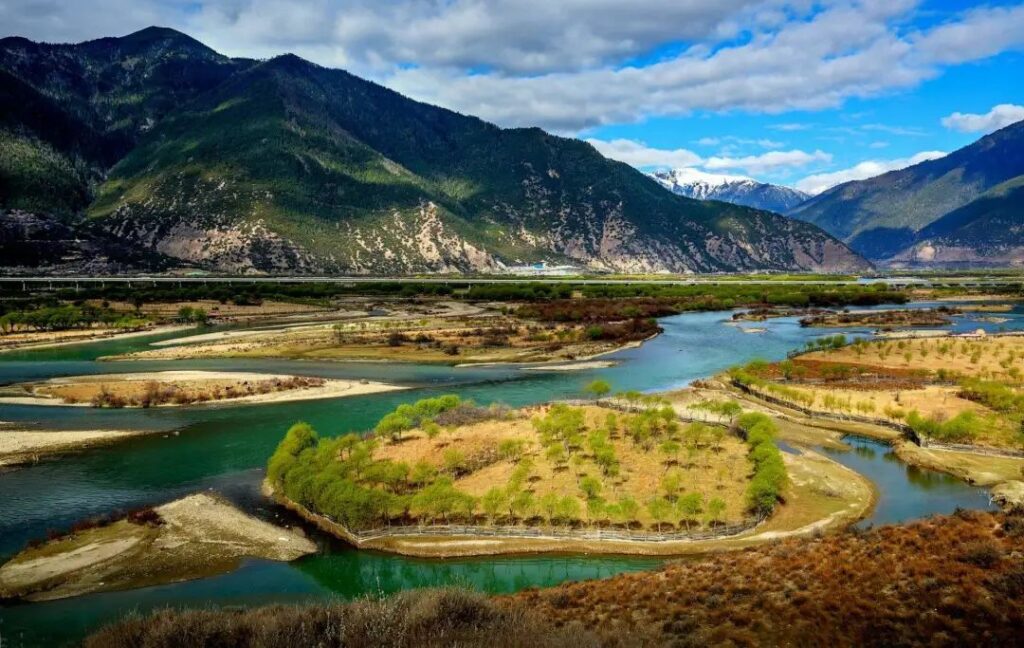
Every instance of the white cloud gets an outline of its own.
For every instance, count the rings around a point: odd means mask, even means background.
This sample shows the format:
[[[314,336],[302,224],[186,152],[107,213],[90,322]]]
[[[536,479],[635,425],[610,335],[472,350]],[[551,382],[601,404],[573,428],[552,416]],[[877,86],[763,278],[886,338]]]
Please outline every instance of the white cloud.
[[[742,157],[731,157],[715,156],[706,158],[686,149],[661,149],[647,146],[645,143],[627,139],[618,139],[607,141],[592,138],[585,140],[606,157],[624,162],[638,168],[669,168],[700,167],[709,171],[743,170],[751,174],[769,173],[802,167],[817,162],[830,162],[833,156],[820,150],[809,153],[800,150],[780,151],[771,151],[761,154]]]
[[[638,168],[649,167],[687,167],[699,164],[703,160],[700,156],[686,149],[661,149],[649,147],[644,143],[626,139],[618,139],[607,141],[596,139],[588,139],[587,141],[606,157],[624,162]]]
[[[773,113],[791,110],[818,110],[837,106],[852,97],[868,97],[914,86],[939,74],[939,63],[955,60],[933,48],[935,43],[951,37],[959,23],[954,20],[922,33],[904,23],[915,3],[907,0],[886,2],[836,3],[806,20],[790,21],[775,30],[759,30],[742,43],[716,48],[690,48],[677,56],[645,67],[613,67],[519,77],[495,73],[466,76],[421,68],[399,71],[388,81],[403,92],[506,125],[537,124],[556,131],[571,133],[607,124],[637,121],[646,117],[735,110]],[[964,29],[985,29],[993,19],[985,9],[963,15]],[[994,12],[1004,21],[1024,20],[1024,6]],[[988,55],[989,49],[960,49],[956,63]],[[1001,41],[1005,48],[1024,45],[1024,28],[1016,36],[1006,35]]]
[[[780,169],[802,167],[815,162],[831,162],[832,155],[819,150],[809,153],[799,150],[792,150],[788,151],[771,151],[763,154],[738,158],[724,157],[711,157],[701,165],[710,170],[719,170],[742,169],[752,174],[776,171]]]
[[[873,141],[869,146],[869,148],[874,149],[880,149],[887,148],[891,143],[884,141]]]
[[[977,60],[1024,45],[1024,6],[984,7],[950,15],[944,22],[914,24],[921,0],[674,0],[558,0],[291,0],[100,0],[61,2],[54,0],[0,0],[0,31],[42,40],[63,41],[126,33],[153,23],[179,28],[227,54],[263,57],[290,51],[325,65],[344,67],[415,97],[509,126],[530,125],[573,134],[602,125],[699,112],[744,111],[763,113],[832,108],[851,98],[870,97],[912,87],[939,74],[943,66]],[[771,128],[782,131],[808,128],[808,124],[780,123]],[[664,46],[672,53],[648,62]]]
[[[988,133],[1002,128],[1018,121],[1024,120],[1024,106],[1012,104],[1000,104],[992,108],[989,112],[982,114],[976,114],[955,112],[945,117],[941,121],[943,126],[956,131],[969,133],[980,132]]]
[[[803,131],[808,130],[812,127],[810,124],[798,123],[781,123],[767,126],[767,129],[788,132]]]
[[[924,151],[907,158],[884,160],[872,160],[864,161],[852,167],[834,172],[811,175],[796,183],[795,187],[800,190],[811,194],[817,194],[837,185],[850,181],[867,179],[890,171],[905,168],[924,161],[944,157],[947,153],[939,151]]]

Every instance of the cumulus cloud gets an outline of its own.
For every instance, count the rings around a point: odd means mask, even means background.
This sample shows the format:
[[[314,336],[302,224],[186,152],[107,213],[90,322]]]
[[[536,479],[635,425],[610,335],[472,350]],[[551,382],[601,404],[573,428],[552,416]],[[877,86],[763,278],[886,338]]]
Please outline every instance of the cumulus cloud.
[[[0,30],[41,40],[65,41],[125,33],[154,23],[181,29],[230,55],[265,57],[290,51],[324,65],[348,68],[416,98],[479,116],[505,126],[536,126],[572,134],[603,125],[700,112],[741,111],[764,113],[832,108],[851,98],[869,97],[911,87],[940,73],[943,66],[977,60],[1024,45],[1024,6],[983,7],[916,24],[919,0],[856,0],[851,2],[796,0],[558,0],[291,0],[92,0],[83,3],[48,0],[5,0],[0,3]],[[807,125],[781,123],[777,130],[796,130]]]
[[[976,114],[955,112],[945,117],[941,120],[943,126],[956,131],[970,133],[982,132],[986,133],[994,131],[1024,119],[1024,106],[1012,104],[1001,104],[995,106],[985,114]]]
[[[788,151],[771,151],[763,154],[736,158],[728,157],[711,157],[702,164],[707,170],[719,170],[742,169],[752,174],[756,174],[775,171],[782,169],[802,167],[815,162],[831,162],[832,155],[819,150],[810,153],[795,149]]]
[[[608,67],[521,77],[492,73],[456,76],[442,70],[418,68],[399,71],[388,81],[403,92],[508,125],[538,124],[560,132],[574,132],[607,124],[636,121],[649,116],[684,115],[694,112],[737,110],[772,113],[790,110],[815,110],[838,106],[847,98],[872,96],[914,86],[939,74],[939,62],[961,62],[990,54],[991,48],[960,48],[956,57],[936,49],[936,42],[954,40],[958,25],[955,21],[932,28],[932,32],[916,32],[901,23],[914,3],[903,0],[888,2],[836,3],[806,20],[786,22],[775,30],[757,31],[749,40],[718,48],[690,48],[675,57],[647,66]],[[994,17],[1009,22],[1024,20],[1024,6],[1001,10],[977,10],[966,15],[964,29],[987,29]],[[1003,49],[1024,44],[1024,29],[999,36]]]
[[[805,178],[796,183],[795,187],[807,193],[817,194],[837,185],[850,181],[867,179],[890,171],[905,168],[929,160],[937,159],[945,156],[946,152],[936,151],[924,151],[907,158],[884,160],[872,160],[864,161],[852,167],[837,171],[812,175]]]
[[[703,160],[700,156],[686,149],[661,149],[649,147],[644,143],[626,139],[618,139],[607,141],[596,139],[585,140],[596,148],[605,157],[623,162],[639,168],[650,167],[688,167],[698,164]]]
[[[817,162],[826,163],[832,160],[832,155],[819,150],[810,153],[799,150],[781,151],[770,151],[762,154],[739,157],[729,157],[717,156],[706,158],[686,149],[661,149],[647,146],[645,143],[627,139],[619,139],[608,141],[592,138],[585,140],[592,145],[604,156],[641,168],[657,167],[662,168],[699,167],[709,171],[743,170],[751,174],[769,173],[806,166]]]

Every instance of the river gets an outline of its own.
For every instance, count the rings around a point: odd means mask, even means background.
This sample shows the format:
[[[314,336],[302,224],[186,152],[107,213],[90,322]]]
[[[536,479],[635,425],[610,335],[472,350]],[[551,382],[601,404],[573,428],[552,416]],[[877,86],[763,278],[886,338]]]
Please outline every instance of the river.
[[[324,435],[366,430],[399,402],[444,393],[456,393],[483,403],[498,401],[514,406],[579,395],[582,386],[599,376],[619,390],[659,391],[675,388],[755,358],[777,359],[815,337],[838,332],[801,328],[794,317],[729,326],[730,313],[708,312],[662,318],[663,334],[639,347],[608,356],[619,363],[613,367],[574,373],[532,372],[505,366],[466,368],[414,365],[265,360],[214,360],[116,363],[95,361],[100,356],[146,348],[149,343],[175,334],[0,355],[0,384],[70,375],[170,369],[249,370],[377,380],[410,386],[408,391],[329,400],[292,403],[146,410],[118,410],[0,405],[0,421],[18,421],[63,429],[155,429],[163,432],[0,474],[0,558],[10,557],[29,540],[87,517],[162,502],[199,490],[213,489],[249,511],[270,519],[282,513],[258,495],[263,465],[290,424],[305,419]],[[232,574],[124,592],[94,594],[61,601],[0,607],[0,636],[4,647],[72,643],[97,626],[131,612],[169,606],[226,606],[348,598],[425,586],[458,584],[496,593],[656,567],[660,559],[571,555],[435,560],[420,560],[351,548],[319,535],[321,552],[288,564],[250,559]],[[989,508],[986,492],[939,473],[909,467],[896,459],[883,443],[850,438],[851,452],[830,452],[831,457],[865,475],[879,487],[879,503],[862,525],[889,523],[965,508]],[[969,317],[956,318],[953,329],[1024,329],[1024,309],[1016,308],[1001,325],[978,322]],[[868,335],[868,331],[845,330],[846,334]],[[765,328],[761,333],[744,332],[743,328]]]

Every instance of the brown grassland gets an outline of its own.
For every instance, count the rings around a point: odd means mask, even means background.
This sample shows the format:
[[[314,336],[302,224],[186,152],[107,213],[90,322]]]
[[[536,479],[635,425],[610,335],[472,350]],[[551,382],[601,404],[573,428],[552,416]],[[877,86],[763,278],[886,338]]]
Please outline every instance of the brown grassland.
[[[754,377],[751,388],[814,411],[853,415],[895,423],[913,422],[913,415],[936,424],[951,422],[960,417],[970,428],[968,433],[949,433],[948,440],[998,448],[1018,449],[1024,446],[1020,407],[1023,402],[1024,337],[1008,336],[956,337],[861,341],[840,348],[810,352],[778,363],[756,363],[732,375]]]
[[[709,645],[894,646],[1021,645],[1024,622],[1024,516],[963,512],[904,525],[799,539],[667,565],[662,569],[488,599],[481,595],[453,590],[418,590],[383,599],[367,599],[348,604],[266,607],[243,611],[169,610],[123,620],[99,631],[85,642],[89,648],[161,648],[180,645],[183,636],[196,648],[248,646],[271,648],[303,645],[368,647],[445,646],[529,647],[570,646],[702,646]]]
[[[443,473],[454,451],[460,454],[467,469],[458,471],[453,484],[456,488],[480,499],[491,487],[509,483],[517,466],[526,458],[532,466],[527,480],[535,501],[541,502],[546,495],[571,496],[579,503],[579,522],[588,522],[586,500],[581,489],[581,481],[589,476],[599,484],[601,497],[616,502],[626,495],[639,504],[634,522],[653,530],[658,525],[644,505],[652,498],[666,495],[673,498],[685,492],[699,492],[704,502],[717,497],[725,502],[725,508],[718,518],[718,522],[735,523],[745,519],[745,490],[749,480],[746,444],[735,435],[722,433],[712,438],[709,428],[701,438],[686,442],[684,430],[680,432],[680,442],[666,452],[655,442],[637,443],[630,439],[623,421],[608,437],[618,463],[616,474],[606,475],[590,455],[584,452],[573,456],[549,456],[531,419],[544,416],[551,407],[526,408],[514,418],[491,420],[455,428],[432,439],[420,430],[413,431],[399,442],[381,444],[375,458],[413,464],[423,461]],[[603,407],[587,406],[582,408],[587,431],[606,429],[609,415],[621,419],[626,415]],[[516,442],[522,446],[515,456],[501,456],[499,449],[503,441]],[[666,522],[659,526],[666,530],[676,525]],[[676,484],[666,491],[669,482]]]

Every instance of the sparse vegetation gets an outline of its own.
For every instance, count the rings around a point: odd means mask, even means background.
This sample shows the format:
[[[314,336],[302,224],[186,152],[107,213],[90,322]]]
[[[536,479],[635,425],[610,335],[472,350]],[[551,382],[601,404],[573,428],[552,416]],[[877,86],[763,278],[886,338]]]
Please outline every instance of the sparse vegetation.
[[[372,437],[321,438],[306,424],[293,425],[268,464],[269,482],[290,499],[355,531],[388,525],[441,524],[538,525],[572,527],[614,527],[651,530],[707,528],[769,513],[775,504],[767,501],[784,484],[785,472],[778,457],[771,455],[770,423],[751,426],[746,447],[722,428],[696,423],[681,427],[673,409],[658,398],[640,397],[647,403],[636,412],[621,413],[598,407],[575,407],[558,403],[535,410],[531,419],[502,407],[481,407],[449,395],[403,405],[381,418]],[[723,481],[727,467],[748,457],[751,471]],[[442,438],[430,429],[435,425],[451,430]]]

